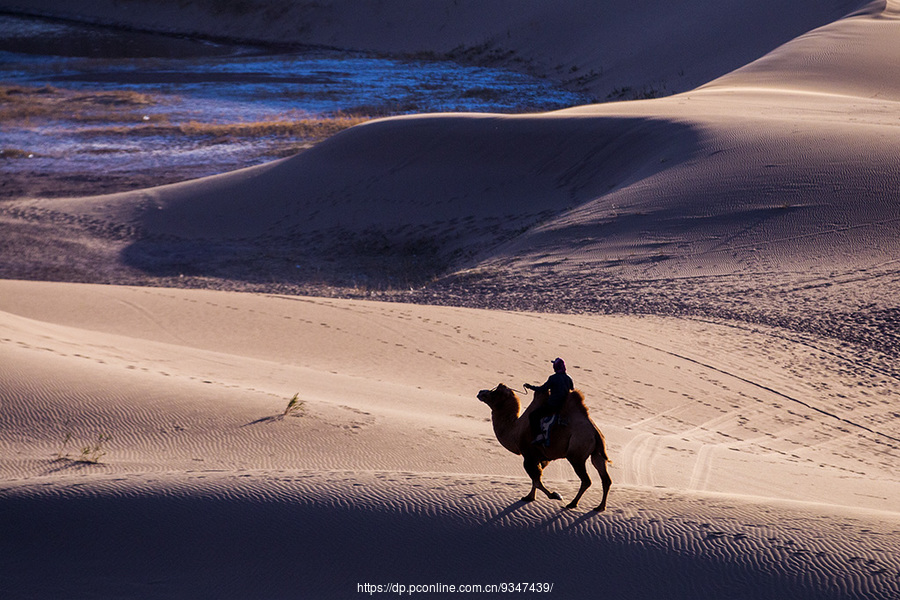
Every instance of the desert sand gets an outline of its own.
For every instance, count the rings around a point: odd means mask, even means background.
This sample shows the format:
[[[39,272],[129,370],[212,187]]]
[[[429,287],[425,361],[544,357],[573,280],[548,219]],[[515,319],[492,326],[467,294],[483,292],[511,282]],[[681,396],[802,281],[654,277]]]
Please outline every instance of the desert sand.
[[[57,0],[39,0],[29,10],[187,33],[288,41],[503,64],[621,100],[535,115],[422,115],[378,120],[348,129],[294,157],[222,175],[120,194],[77,198],[21,198],[0,203],[0,550],[0,593],[5,598],[343,598],[416,592],[440,597],[507,596],[511,583],[533,598],[896,598],[900,593],[900,386],[898,185],[900,181],[900,4],[893,1],[632,3],[439,1],[400,11],[400,2],[277,2],[255,11],[252,3],[112,1],[77,9]],[[608,445],[613,483],[606,512],[594,513],[601,486],[591,487],[577,510],[541,496],[532,504],[520,501],[530,487],[519,458],[499,446],[479,389],[543,382],[555,357],[562,355]],[[543,477],[568,502],[579,487],[570,466],[558,460]]]

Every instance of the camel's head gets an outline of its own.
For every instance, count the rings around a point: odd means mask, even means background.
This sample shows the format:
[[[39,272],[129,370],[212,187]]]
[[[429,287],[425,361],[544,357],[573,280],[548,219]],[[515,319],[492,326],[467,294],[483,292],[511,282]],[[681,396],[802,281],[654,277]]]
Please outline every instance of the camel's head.
[[[482,390],[478,393],[477,398],[489,406],[492,410],[513,401],[518,405],[518,400],[511,389],[501,383],[497,387],[492,390]]]

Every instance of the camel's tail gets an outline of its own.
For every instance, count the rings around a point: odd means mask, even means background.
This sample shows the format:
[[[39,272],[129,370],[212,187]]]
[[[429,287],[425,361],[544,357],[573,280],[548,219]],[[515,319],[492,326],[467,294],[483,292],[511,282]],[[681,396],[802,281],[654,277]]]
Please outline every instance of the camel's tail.
[[[607,452],[605,439],[601,431],[595,426],[595,449],[592,458],[596,462],[597,460],[612,465],[613,463]]]
[[[590,422],[593,426],[595,431],[595,448],[592,454],[592,459],[595,463],[599,461],[604,464],[613,464],[607,453],[605,439],[602,433],[590,417],[590,412],[585,402],[584,394],[579,390],[572,390],[569,395],[568,402],[583,414]]]

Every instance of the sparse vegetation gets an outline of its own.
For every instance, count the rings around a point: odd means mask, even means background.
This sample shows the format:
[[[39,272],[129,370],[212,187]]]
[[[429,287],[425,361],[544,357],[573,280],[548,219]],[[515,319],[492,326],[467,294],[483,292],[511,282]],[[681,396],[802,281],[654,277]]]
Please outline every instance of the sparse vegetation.
[[[81,452],[78,458],[74,460],[79,463],[88,463],[95,464],[99,463],[100,459],[107,454],[107,445],[112,440],[112,436],[108,434],[100,433],[95,440],[88,443],[81,448]],[[74,438],[73,432],[67,429],[62,441],[60,448],[57,453],[55,460],[60,461],[72,460],[67,449],[70,443]]]
[[[14,122],[35,119],[62,119],[85,122],[104,122],[129,120],[137,122],[144,121],[145,114],[134,111],[139,107],[144,108],[155,103],[151,95],[126,90],[83,92],[48,86],[0,86],[0,122]]]
[[[65,435],[60,448],[57,454],[57,460],[67,459],[69,455],[66,451],[67,445],[71,441],[72,437],[72,433],[68,430]]]
[[[296,393],[289,401],[284,411],[281,416],[283,417],[290,416],[298,416],[302,414],[305,406],[305,401],[299,399],[299,393]]]
[[[31,158],[35,157],[33,153],[23,150],[15,148],[0,148],[0,159],[10,159]]]
[[[80,462],[86,462],[95,464],[99,462],[100,458],[106,455],[106,444],[112,439],[110,435],[101,433],[94,442],[92,442],[82,448]]]
[[[663,85],[662,89],[644,85],[639,90],[630,86],[626,86],[614,89],[605,97],[609,101],[636,100],[653,99],[663,97],[670,94]]]
[[[266,52],[245,54],[251,46],[175,38],[137,39],[131,44],[132,32],[121,31],[85,56],[54,55],[55,44],[46,45],[37,28],[28,42],[41,60],[14,58],[9,68],[18,68],[29,80],[0,82],[0,127],[11,131],[0,149],[0,163],[10,171],[2,191],[3,197],[96,195],[167,184],[233,170],[300,153],[346,129],[374,119],[412,113],[443,111],[531,112],[569,106],[577,101],[572,94],[552,88],[545,82],[454,64],[445,53],[425,52],[399,59],[394,55],[322,49],[284,48],[284,57],[292,54],[302,60],[295,66]],[[262,12],[274,20],[285,7],[264,0],[211,0],[211,12],[234,15]],[[497,62],[501,67],[522,59],[490,42],[474,48],[476,64]],[[41,177],[34,177],[28,158],[40,158]],[[403,85],[392,82],[392,71],[403,72]],[[72,39],[92,37],[79,26]]]
[[[92,128],[79,131],[79,135],[88,137],[95,136],[179,136],[212,139],[220,141],[236,138],[287,137],[321,140],[350,127],[368,121],[372,117],[339,113],[331,116],[310,117],[293,120],[287,118],[267,121],[228,123],[223,124],[192,121],[177,124],[159,123],[140,124],[133,126],[116,126]]]

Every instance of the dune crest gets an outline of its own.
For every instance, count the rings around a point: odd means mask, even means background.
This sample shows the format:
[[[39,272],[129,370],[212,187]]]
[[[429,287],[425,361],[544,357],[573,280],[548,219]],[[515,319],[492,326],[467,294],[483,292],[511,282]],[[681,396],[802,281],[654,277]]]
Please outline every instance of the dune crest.
[[[900,53],[895,42],[900,32],[900,4],[895,0],[870,2],[861,10],[845,18],[821,27],[790,41],[757,60],[708,84],[705,88],[730,87],[760,87],[894,101],[900,100],[900,84],[895,77],[887,76],[892,70]]]

